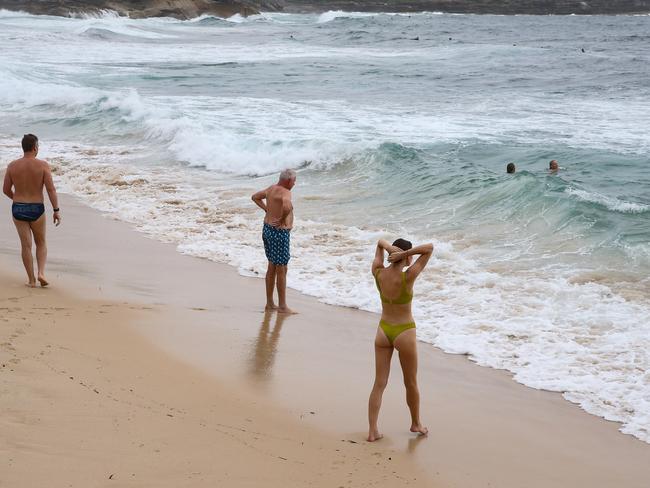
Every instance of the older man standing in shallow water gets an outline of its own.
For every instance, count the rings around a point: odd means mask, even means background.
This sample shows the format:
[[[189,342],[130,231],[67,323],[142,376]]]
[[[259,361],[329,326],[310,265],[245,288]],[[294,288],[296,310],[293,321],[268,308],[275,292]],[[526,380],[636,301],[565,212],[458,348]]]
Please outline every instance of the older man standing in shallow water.
[[[13,219],[20,239],[22,251],[22,260],[29,279],[27,286],[36,287],[36,278],[44,288],[49,284],[45,277],[45,270],[47,254],[46,239],[46,223],[43,191],[45,187],[53,208],[53,223],[58,226],[61,220],[58,205],[58,199],[50,168],[47,162],[37,158],[39,146],[37,137],[32,134],[27,134],[22,138],[23,157],[10,163],[6,170],[3,187],[3,191],[13,202],[12,209]],[[32,250],[32,239],[36,246],[36,255],[38,274],[35,278],[34,272]]]
[[[280,313],[290,314],[295,312],[288,307],[286,301],[286,279],[288,263],[290,259],[290,234],[293,224],[293,207],[291,199],[291,190],[294,186],[296,181],[296,171],[287,168],[280,175],[278,183],[271,186],[252,195],[252,199],[265,213],[262,237],[268,264],[266,276],[266,310],[276,310]],[[274,289],[277,285],[279,306],[274,304]]]

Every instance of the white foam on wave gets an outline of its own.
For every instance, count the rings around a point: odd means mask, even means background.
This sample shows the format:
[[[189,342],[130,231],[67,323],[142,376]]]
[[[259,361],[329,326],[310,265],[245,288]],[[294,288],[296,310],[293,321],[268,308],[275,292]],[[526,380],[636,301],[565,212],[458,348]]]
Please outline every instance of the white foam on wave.
[[[328,11],[320,14],[317,20],[317,23],[327,23],[339,18],[359,18],[374,17],[380,14],[379,13],[363,12],[350,12],[339,10],[335,11]]]
[[[30,16],[32,15],[24,11],[18,10],[14,10],[0,9],[0,18],[13,18]]]
[[[72,13],[69,17],[74,18],[87,20],[106,19],[120,19],[124,18],[128,19],[128,16],[121,16],[117,11],[110,9],[99,9],[99,10],[92,12]]]
[[[516,380],[528,386],[562,392],[565,397],[590,412],[623,423],[621,430],[650,443],[650,309],[646,302],[625,301],[606,286],[593,282],[575,283],[572,270],[556,266],[551,275],[542,270],[514,271],[504,263],[487,265],[484,257],[490,250],[467,242],[461,252],[451,243],[436,241],[435,258],[417,283],[414,306],[419,338],[452,353],[466,354],[479,364],[512,371]],[[123,148],[74,149],[65,144],[50,143],[43,149],[59,156],[51,159],[61,189],[82,197],[88,204],[135,225],[137,229],[163,241],[175,243],[181,252],[236,266],[243,275],[263,276],[266,264],[260,241],[261,214],[250,202],[250,193],[267,181],[252,180],[250,186],[201,171],[170,167],[136,168],[122,163],[131,155],[121,155]],[[380,310],[373,281],[368,271],[376,238],[386,235],[386,229],[368,228],[303,219],[299,211],[315,213],[336,196],[322,194],[316,202],[295,193],[297,213],[289,286],[329,303],[376,311]],[[0,143],[0,158],[7,159],[6,146]],[[431,241],[431,235],[413,237]]]
[[[597,193],[571,187],[568,187],[565,191],[565,193],[576,197],[580,200],[601,205],[615,212],[628,213],[633,213],[631,214],[650,212],[650,205],[633,202],[629,202]]]
[[[523,96],[506,106],[507,110],[482,104],[476,105],[472,100],[451,106],[440,106],[432,113],[426,106],[405,108],[387,101],[375,107],[343,100],[283,101],[244,97],[234,98],[181,96],[175,97],[144,97],[136,92],[125,90],[100,90],[62,81],[64,75],[24,68],[20,64],[10,63],[8,56],[0,71],[0,102],[3,110],[15,111],[28,106],[52,104],[69,108],[72,113],[107,99],[102,108],[115,108],[124,111],[124,121],[137,122],[149,133],[165,135],[163,143],[170,144],[176,154],[186,153],[183,139],[196,141],[199,135],[214,143],[213,150],[228,153],[230,148],[244,148],[251,161],[260,157],[267,160],[288,155],[288,165],[299,165],[319,159],[318,154],[331,153],[326,146],[364,147],[368,141],[389,140],[403,144],[425,144],[431,141],[450,142],[465,140],[492,142],[548,143],[640,154],[649,151],[650,142],[642,128],[650,122],[650,103],[641,101],[627,108],[625,116],[610,115],[620,113],[618,102],[589,100],[545,100],[544,110],[539,110],[539,99]],[[212,163],[209,144],[204,142],[189,161],[209,167]],[[267,164],[265,160],[256,168],[241,168],[244,174],[262,174]],[[247,53],[239,53],[233,58],[221,52],[218,61],[229,62],[247,57]],[[289,52],[284,47],[281,56],[300,56],[304,51]],[[623,211],[639,211],[635,204],[620,206]],[[220,138],[229,139],[230,144],[217,144]],[[121,53],[119,43],[114,43],[115,51]],[[234,153],[226,162],[232,167]],[[131,56],[142,57],[129,48]],[[216,60],[205,54],[206,60]]]

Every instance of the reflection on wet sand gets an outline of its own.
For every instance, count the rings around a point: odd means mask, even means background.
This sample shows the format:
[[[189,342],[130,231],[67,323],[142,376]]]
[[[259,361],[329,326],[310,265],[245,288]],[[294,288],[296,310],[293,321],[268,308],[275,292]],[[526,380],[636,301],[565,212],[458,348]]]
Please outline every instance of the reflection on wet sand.
[[[412,453],[413,453],[420,443],[423,440],[427,438],[427,436],[419,435],[415,436],[417,437],[410,437],[408,441],[407,452]]]
[[[270,378],[281,330],[284,322],[288,316],[287,314],[277,314],[272,311],[265,311],[257,338],[253,341],[252,355],[249,362],[249,374],[257,380],[266,381]],[[274,315],[276,316],[273,328],[271,330],[271,320]]]

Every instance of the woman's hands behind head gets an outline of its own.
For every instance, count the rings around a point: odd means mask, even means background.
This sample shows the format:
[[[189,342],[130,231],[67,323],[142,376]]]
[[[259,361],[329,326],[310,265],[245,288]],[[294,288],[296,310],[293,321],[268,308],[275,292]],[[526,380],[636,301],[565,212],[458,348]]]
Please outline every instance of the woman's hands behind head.
[[[392,247],[390,251],[389,250],[390,253],[387,259],[389,263],[393,263],[398,262],[404,259],[408,256],[407,252],[402,250],[402,249],[396,247]]]

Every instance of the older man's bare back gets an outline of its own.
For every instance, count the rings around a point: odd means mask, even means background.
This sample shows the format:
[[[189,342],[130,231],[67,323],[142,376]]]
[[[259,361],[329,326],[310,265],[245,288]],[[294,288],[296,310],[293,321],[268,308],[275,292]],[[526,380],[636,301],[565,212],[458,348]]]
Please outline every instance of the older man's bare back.
[[[263,222],[278,228],[291,230],[293,226],[293,207],[291,199],[291,191],[281,185],[275,184],[266,189],[265,195],[267,211]]]

